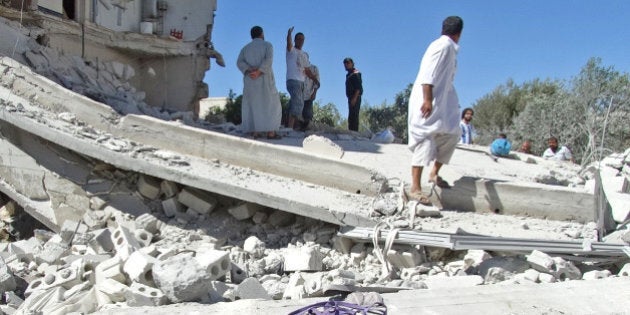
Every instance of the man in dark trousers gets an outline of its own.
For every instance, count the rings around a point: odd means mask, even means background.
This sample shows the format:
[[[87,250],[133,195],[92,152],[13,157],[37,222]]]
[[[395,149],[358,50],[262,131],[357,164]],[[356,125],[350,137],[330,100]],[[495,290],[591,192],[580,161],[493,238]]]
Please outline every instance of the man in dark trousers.
[[[363,92],[361,73],[354,66],[353,59],[348,57],[342,61],[347,72],[345,84],[346,90],[346,95],[348,99],[348,130],[358,131],[359,127],[359,114],[361,102],[361,96]]]

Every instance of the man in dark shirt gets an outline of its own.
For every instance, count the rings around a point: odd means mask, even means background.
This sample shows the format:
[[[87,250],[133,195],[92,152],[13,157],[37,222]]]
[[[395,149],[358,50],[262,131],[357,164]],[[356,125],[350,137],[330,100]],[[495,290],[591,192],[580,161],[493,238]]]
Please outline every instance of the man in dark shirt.
[[[346,58],[342,61],[347,72],[345,84],[346,88],[346,95],[348,99],[348,130],[358,131],[359,127],[359,114],[361,102],[361,96],[363,91],[361,74],[354,66],[354,61],[350,58]]]

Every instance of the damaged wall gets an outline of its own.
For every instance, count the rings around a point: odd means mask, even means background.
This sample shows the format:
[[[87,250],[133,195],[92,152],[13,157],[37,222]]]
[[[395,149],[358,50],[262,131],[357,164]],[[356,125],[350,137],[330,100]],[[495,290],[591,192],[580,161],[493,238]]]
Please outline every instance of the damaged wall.
[[[116,17],[114,22],[109,16],[107,22],[98,18],[105,18],[106,7],[98,8],[109,1],[99,1],[97,6],[91,8],[92,2],[87,2],[81,12],[85,12],[88,18],[92,13],[97,23],[92,23],[89,18],[82,24],[38,11],[21,12],[0,5],[0,15],[15,21],[23,21],[21,33],[27,36],[1,44],[7,47],[17,46],[16,41],[24,45],[29,37],[36,40],[38,44],[54,49],[61,55],[81,57],[87,62],[98,68],[99,63],[116,62],[130,67],[132,71],[127,72],[126,78],[134,91],[146,93],[146,102],[150,106],[171,112],[182,111],[191,111],[198,115],[199,100],[208,96],[208,86],[202,81],[206,71],[210,68],[209,58],[216,58],[218,64],[223,65],[221,55],[213,49],[210,39],[216,1],[210,0],[202,2],[198,1],[182,10],[178,7],[184,4],[180,1],[172,5],[167,2],[168,10],[164,12],[165,26],[184,31],[183,41],[170,36],[162,37],[151,34],[138,34],[142,12],[141,1],[131,1],[125,4],[125,15]],[[34,49],[42,50],[32,43],[25,48],[19,49],[18,53]],[[117,32],[115,26],[118,22],[122,23],[118,29],[127,29],[132,32]],[[37,71],[45,75],[50,74],[49,69],[40,69]],[[110,11],[119,10],[122,3],[112,7]],[[7,50],[2,54],[11,55]],[[107,27],[100,27],[102,22]]]

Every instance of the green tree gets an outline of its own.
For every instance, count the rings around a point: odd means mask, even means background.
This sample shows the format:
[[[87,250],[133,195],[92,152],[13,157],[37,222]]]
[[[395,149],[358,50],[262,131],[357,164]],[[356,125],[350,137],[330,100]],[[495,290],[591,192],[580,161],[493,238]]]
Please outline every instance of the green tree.
[[[406,89],[396,94],[394,104],[389,105],[384,103],[377,107],[368,107],[364,110],[367,121],[367,126],[366,128],[372,132],[378,132],[390,127],[392,131],[397,138],[401,139],[403,143],[407,143],[407,130],[408,126],[407,122],[408,104],[413,84],[409,84]]]
[[[335,128],[340,126],[341,116],[336,106],[332,103],[328,103],[322,106],[319,101],[315,101],[313,105],[313,122],[325,125],[331,127]]]

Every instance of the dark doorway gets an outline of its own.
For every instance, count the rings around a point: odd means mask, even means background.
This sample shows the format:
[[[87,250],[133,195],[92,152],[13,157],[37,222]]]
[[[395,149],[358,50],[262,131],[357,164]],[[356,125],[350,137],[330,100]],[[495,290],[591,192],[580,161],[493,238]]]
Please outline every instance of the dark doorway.
[[[74,20],[75,20],[76,16],[75,0],[63,0],[63,8],[66,15],[69,19]]]

